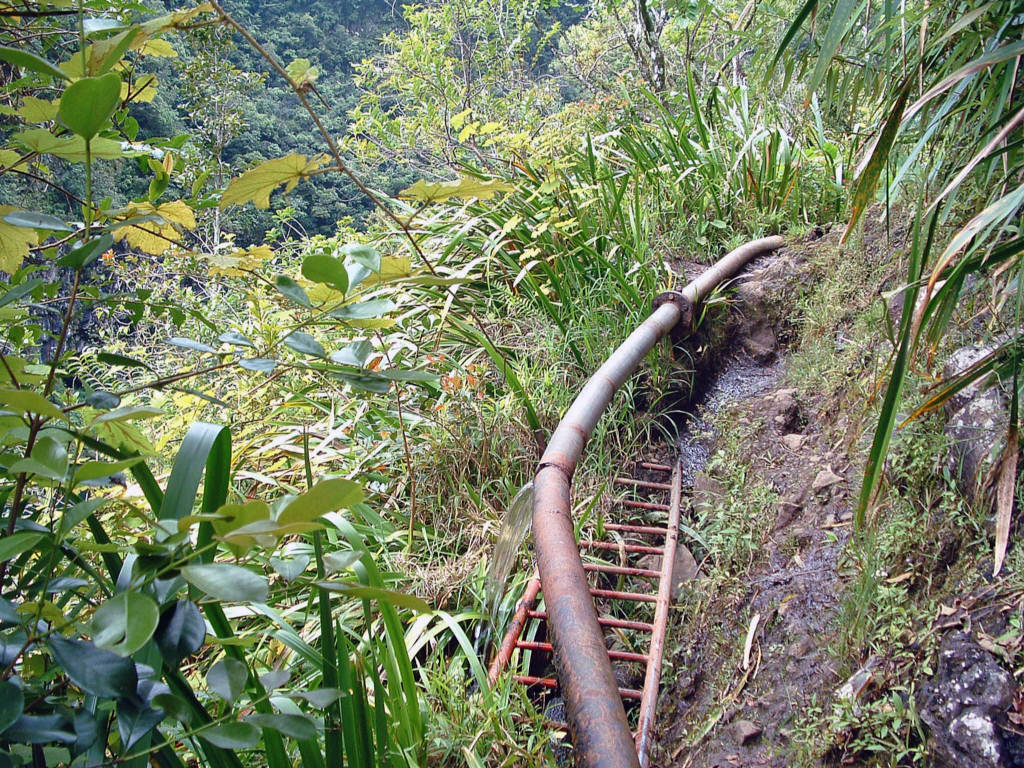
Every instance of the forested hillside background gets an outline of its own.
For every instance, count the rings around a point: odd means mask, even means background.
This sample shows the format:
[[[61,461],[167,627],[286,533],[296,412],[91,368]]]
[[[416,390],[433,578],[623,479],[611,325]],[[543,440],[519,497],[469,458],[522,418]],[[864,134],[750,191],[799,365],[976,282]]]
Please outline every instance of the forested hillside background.
[[[847,308],[800,293],[792,327],[813,328],[812,307],[835,321],[849,357],[803,373],[829,398],[857,379],[862,403],[844,448],[861,484],[843,560],[853,621],[836,627],[829,651],[844,670],[872,655],[936,654],[934,639],[920,644],[897,627],[894,606],[923,599],[913,583],[882,578],[914,542],[924,498],[959,499],[940,527],[968,549],[992,553],[983,570],[1018,592],[1024,550],[1011,533],[1017,496],[1024,188],[1020,65],[1024,19],[1014,1],[952,2],[549,0],[430,0],[416,5],[298,0],[146,4],[125,0],[5,0],[0,6],[0,516],[0,765],[310,766],[553,765],[557,750],[548,723],[520,685],[486,680],[487,638],[500,634],[529,570],[489,575],[491,546],[512,496],[530,479],[540,446],[589,374],[648,312],[651,298],[741,242],[772,232],[796,242],[832,227],[845,243],[822,269],[825,284],[868,262],[864,225],[905,233],[861,272]],[[927,764],[927,733],[914,711],[906,665],[851,709],[821,705],[792,727],[787,764]],[[665,348],[651,355],[595,433],[576,483],[581,527],[599,525],[608,478],[639,444],[676,437],[678,393],[693,385],[691,362]],[[937,439],[932,415],[978,381],[1001,388],[1008,409],[977,501],[925,471],[911,488],[886,457],[932,466],[936,446],[893,441],[898,426]],[[723,514],[694,521],[697,542],[735,540]],[[966,369],[943,372],[942,362],[955,345],[987,344]],[[714,294],[697,322],[720,320],[731,299]],[[698,543],[695,553],[725,570],[736,564]],[[1002,646],[1011,670],[1022,662],[1017,642]]]

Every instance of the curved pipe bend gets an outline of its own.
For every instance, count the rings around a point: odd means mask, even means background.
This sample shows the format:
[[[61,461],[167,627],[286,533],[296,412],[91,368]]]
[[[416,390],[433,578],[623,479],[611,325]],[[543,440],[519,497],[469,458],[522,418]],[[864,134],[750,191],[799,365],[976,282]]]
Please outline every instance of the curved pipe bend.
[[[590,378],[551,435],[534,480],[533,535],[555,657],[555,663],[580,764],[589,768],[639,768],[636,748],[628,726],[574,534],[571,512],[571,479],[586,442],[612,397],[656,343],[722,282],[731,277],[754,257],[781,248],[785,240],[775,235],[752,241],[730,252],[682,290],[658,306]]]

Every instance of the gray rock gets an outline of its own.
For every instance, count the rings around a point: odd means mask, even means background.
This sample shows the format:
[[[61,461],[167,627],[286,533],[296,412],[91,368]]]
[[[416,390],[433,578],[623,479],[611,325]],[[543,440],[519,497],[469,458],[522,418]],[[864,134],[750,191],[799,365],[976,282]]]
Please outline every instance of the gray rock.
[[[690,550],[680,542],[677,546],[674,561],[670,594],[670,599],[673,603],[678,600],[684,584],[689,581],[700,578],[703,576],[695,559]],[[640,567],[660,571],[662,563],[662,555],[646,555],[639,560]]]
[[[758,737],[762,732],[762,728],[755,723],[749,720],[739,720],[729,726],[729,731],[730,735],[737,745],[743,746]]]
[[[965,371],[992,351],[994,347],[988,346],[969,345],[955,350],[949,357],[943,366],[942,373],[943,379],[949,379]],[[976,381],[955,394],[946,401],[943,406],[947,418],[951,418],[981,391],[983,382]]]
[[[741,339],[741,344],[748,355],[756,362],[761,365],[770,364],[775,358],[779,345],[774,329],[768,323],[758,323],[747,329]]]
[[[812,482],[812,490],[816,493],[822,490],[844,481],[843,477],[835,473],[829,465],[825,468],[818,472]]]
[[[1003,732],[998,725],[1005,711],[1013,701],[1016,686],[1011,675],[998,664],[994,656],[986,651],[966,634],[953,634],[942,643],[936,676],[923,687],[918,695],[918,707],[922,720],[931,731],[930,745],[936,768],[1011,768],[1007,758]]]
[[[951,417],[943,431],[950,440],[950,446],[946,457],[947,467],[959,479],[962,489],[971,497],[977,497],[980,481],[999,454],[1004,444],[1009,420],[1007,397],[997,388],[993,387],[977,393]]]

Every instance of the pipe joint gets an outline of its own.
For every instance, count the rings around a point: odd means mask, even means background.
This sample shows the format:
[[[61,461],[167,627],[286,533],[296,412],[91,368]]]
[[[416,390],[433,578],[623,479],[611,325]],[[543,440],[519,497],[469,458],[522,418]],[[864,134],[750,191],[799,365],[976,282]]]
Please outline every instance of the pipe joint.
[[[683,292],[674,290],[660,293],[654,299],[652,303],[652,311],[655,311],[665,304],[671,303],[678,307],[680,314],[680,318],[672,330],[674,332],[678,330],[683,330],[688,333],[693,327],[694,313],[694,307],[692,302]]]

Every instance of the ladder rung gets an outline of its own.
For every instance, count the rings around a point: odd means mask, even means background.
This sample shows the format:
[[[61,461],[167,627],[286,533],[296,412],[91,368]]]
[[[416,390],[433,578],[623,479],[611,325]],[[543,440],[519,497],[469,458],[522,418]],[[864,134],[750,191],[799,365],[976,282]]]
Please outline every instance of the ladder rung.
[[[667,529],[662,527],[625,524],[605,523],[604,528],[608,530],[635,533],[650,534],[664,536],[668,533]]]
[[[643,468],[655,471],[672,472],[673,468],[672,466],[663,464],[642,461],[639,465]]]
[[[620,485],[659,490],[671,490],[672,486],[668,483],[664,483],[638,480],[630,478],[617,477],[614,481],[616,484]]]
[[[537,685],[552,689],[558,688],[558,683],[555,678],[530,676],[526,675],[518,675],[513,678],[521,684],[528,685]],[[618,690],[621,697],[634,700],[640,700],[642,697],[642,692],[638,690],[632,689],[619,688]]]
[[[618,599],[636,602],[640,602],[653,603],[657,602],[657,596],[640,593],[592,588],[591,587],[590,594],[597,597],[603,597],[613,599]]]
[[[663,511],[667,511],[670,509],[668,505],[659,503],[628,500],[623,500],[618,503],[624,506],[646,510]]]
[[[648,661],[648,656],[641,654],[630,652],[609,650],[608,654],[611,659],[626,661],[645,663]],[[553,653],[553,646],[549,643],[545,642],[527,641],[518,641],[516,647],[526,650]]]
[[[659,578],[661,574],[657,571],[648,569],[620,566],[617,566],[605,563],[583,563],[584,570],[623,575],[654,578]]]
[[[604,550],[622,551],[631,553],[650,554],[663,554],[663,548],[643,545],[629,544],[605,541],[583,540],[579,545],[585,548]]]
[[[598,623],[602,626],[648,632],[653,631],[653,625],[646,622],[642,622],[622,620],[609,617],[598,617]],[[527,613],[532,618],[547,620],[549,614],[545,611],[540,611],[532,610]]]

